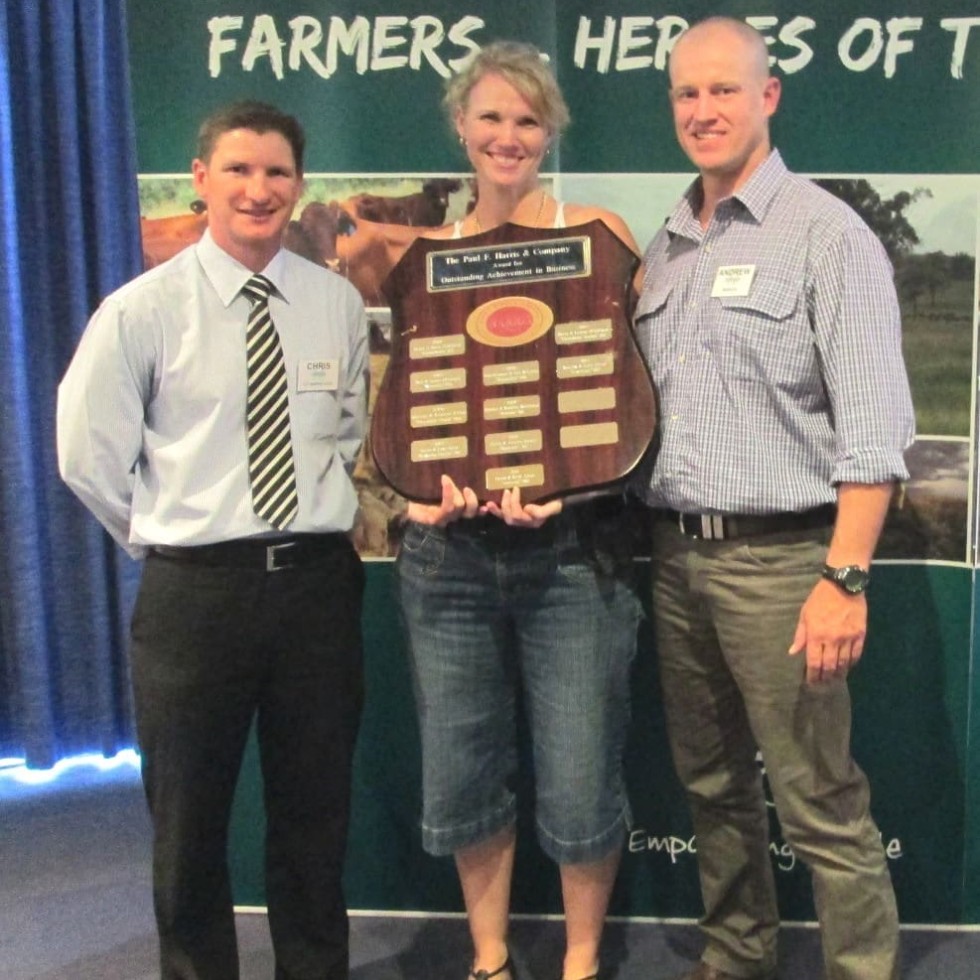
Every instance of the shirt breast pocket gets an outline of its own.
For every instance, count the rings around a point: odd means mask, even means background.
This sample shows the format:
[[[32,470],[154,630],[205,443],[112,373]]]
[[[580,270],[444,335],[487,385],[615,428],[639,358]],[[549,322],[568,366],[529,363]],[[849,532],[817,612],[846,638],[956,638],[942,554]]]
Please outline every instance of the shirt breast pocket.
[[[294,394],[291,410],[294,412],[296,429],[308,440],[321,440],[335,438],[338,432],[340,417],[340,410],[336,391],[304,391]]]
[[[722,368],[730,378],[769,384],[784,384],[810,381],[817,368],[813,335],[809,325],[801,281],[794,282],[788,278],[758,274],[753,282],[748,296],[721,296],[717,338]]]
[[[674,290],[674,282],[664,282],[650,289],[645,289],[638,301],[634,317],[635,331],[640,349],[647,357],[651,370],[655,374],[675,359],[680,338],[677,331],[668,329],[667,319],[664,315],[669,300]]]

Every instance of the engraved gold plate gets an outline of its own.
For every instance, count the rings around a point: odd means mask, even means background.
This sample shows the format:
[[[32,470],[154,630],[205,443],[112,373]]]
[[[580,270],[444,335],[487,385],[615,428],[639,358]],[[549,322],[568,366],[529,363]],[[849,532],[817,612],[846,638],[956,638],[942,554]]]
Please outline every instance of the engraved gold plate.
[[[561,414],[584,411],[597,411],[613,409],[616,404],[616,390],[612,386],[603,388],[563,391],[558,394],[558,409]]]
[[[541,376],[539,361],[524,361],[511,363],[484,365],[483,370],[483,382],[485,386],[518,384],[519,383],[534,383],[539,381]]]
[[[430,292],[473,290],[483,287],[508,288],[559,280],[588,277],[593,274],[592,240],[590,236],[578,236],[562,232],[543,240],[525,241],[515,247],[507,244],[467,246],[448,249],[440,242],[426,257],[426,289]]]
[[[529,395],[504,398],[485,399],[484,403],[483,417],[488,420],[496,420],[538,416],[541,412],[541,400],[539,395]]]
[[[424,440],[413,440],[410,447],[411,459],[413,463],[463,458],[468,454],[468,444],[465,436],[451,438]]]
[[[565,449],[614,444],[619,443],[619,431],[617,422],[608,422],[593,424],[561,427],[559,433],[560,447]]]
[[[545,479],[544,465],[538,464],[530,465],[488,469],[485,474],[485,484],[487,490],[503,490],[516,487],[528,487],[543,486]]]
[[[495,299],[482,304],[472,311],[466,320],[466,332],[479,343],[495,347],[511,347],[531,343],[547,333],[554,321],[554,315],[550,307],[540,301],[524,296],[509,296]]]
[[[556,360],[556,374],[559,379],[577,378],[613,374],[614,362],[612,351],[600,354],[575,357],[561,357]]]
[[[575,343],[592,343],[603,342],[611,340],[613,335],[613,324],[610,318],[587,321],[575,321],[556,324],[554,332],[555,342],[560,345],[565,345]]]
[[[445,425],[465,424],[468,419],[468,406],[466,402],[453,402],[422,406],[415,406],[410,409],[410,423],[413,428],[418,428]]]
[[[489,456],[513,453],[539,452],[543,446],[541,429],[514,432],[493,433],[485,435],[485,455]]]
[[[465,353],[466,341],[466,335],[461,333],[447,336],[441,336],[412,339],[409,344],[409,359],[416,360],[428,358],[461,356]]]
[[[454,368],[442,370],[411,372],[409,380],[410,390],[412,394],[463,389],[466,385],[466,372],[464,368]]]

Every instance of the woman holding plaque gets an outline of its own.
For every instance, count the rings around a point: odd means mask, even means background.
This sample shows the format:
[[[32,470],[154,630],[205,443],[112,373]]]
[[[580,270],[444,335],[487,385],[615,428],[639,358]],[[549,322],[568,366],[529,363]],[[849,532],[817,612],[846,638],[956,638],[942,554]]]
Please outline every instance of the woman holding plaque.
[[[407,528],[396,565],[398,592],[415,683],[423,756],[423,845],[431,854],[455,856],[474,947],[470,978],[514,980],[515,969],[507,944],[510,891],[515,851],[516,716],[522,705],[531,737],[535,786],[535,823],[541,848],[559,865],[566,926],[566,949],[560,978],[582,980],[598,975],[601,933],[630,815],[621,765],[629,713],[629,680],[640,610],[631,583],[631,552],[622,496],[580,503],[523,504],[519,489],[503,490],[501,500],[480,504],[474,491],[443,477],[440,505],[409,503]],[[553,229],[601,218],[635,253],[636,245],[621,218],[600,208],[560,203],[538,185],[539,167],[569,117],[553,75],[534,46],[500,41],[482,49],[448,85],[444,104],[476,176],[476,203],[466,218],[433,233],[447,239],[480,234],[506,222]]]

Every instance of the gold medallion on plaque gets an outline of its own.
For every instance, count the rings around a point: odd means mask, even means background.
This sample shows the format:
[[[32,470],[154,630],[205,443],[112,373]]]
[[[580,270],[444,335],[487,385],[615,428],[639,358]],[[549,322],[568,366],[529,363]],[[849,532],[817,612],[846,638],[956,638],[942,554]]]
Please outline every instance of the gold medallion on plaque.
[[[495,347],[513,347],[533,342],[549,331],[554,323],[554,314],[551,308],[541,301],[525,296],[507,296],[488,301],[480,305],[469,314],[466,323],[466,332],[478,343]]]

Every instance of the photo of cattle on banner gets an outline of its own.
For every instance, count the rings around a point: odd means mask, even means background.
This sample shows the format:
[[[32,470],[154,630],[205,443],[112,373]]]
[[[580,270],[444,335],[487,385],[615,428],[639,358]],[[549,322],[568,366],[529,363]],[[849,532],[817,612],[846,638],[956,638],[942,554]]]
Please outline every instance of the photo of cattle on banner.
[[[398,195],[385,195],[365,192],[355,193],[341,200],[308,200],[298,206],[298,216],[288,224],[284,242],[286,247],[312,261],[323,264],[351,280],[361,293],[367,307],[386,307],[379,285],[402,252],[424,229],[443,226],[450,216],[450,198],[465,189],[461,178],[430,178],[422,181],[419,191]],[[188,204],[186,212],[162,217],[143,217],[141,221],[144,267],[148,269],[160,264],[200,238],[206,226],[203,202],[195,199]],[[463,213],[471,203],[467,198]],[[468,197],[468,183],[463,196]]]
[[[390,316],[381,285],[410,244],[427,230],[465,216],[475,203],[469,179],[457,177],[340,178],[307,176],[305,192],[286,231],[283,244],[291,250],[348,278],[361,294],[369,313],[372,408],[390,351]],[[157,266],[200,239],[208,223],[202,202],[194,197],[189,178],[140,177],[141,235],[145,270]],[[392,557],[400,539],[403,502],[378,474],[368,445],[364,446],[355,474],[361,502],[361,518],[355,530],[355,543],[362,557]]]

